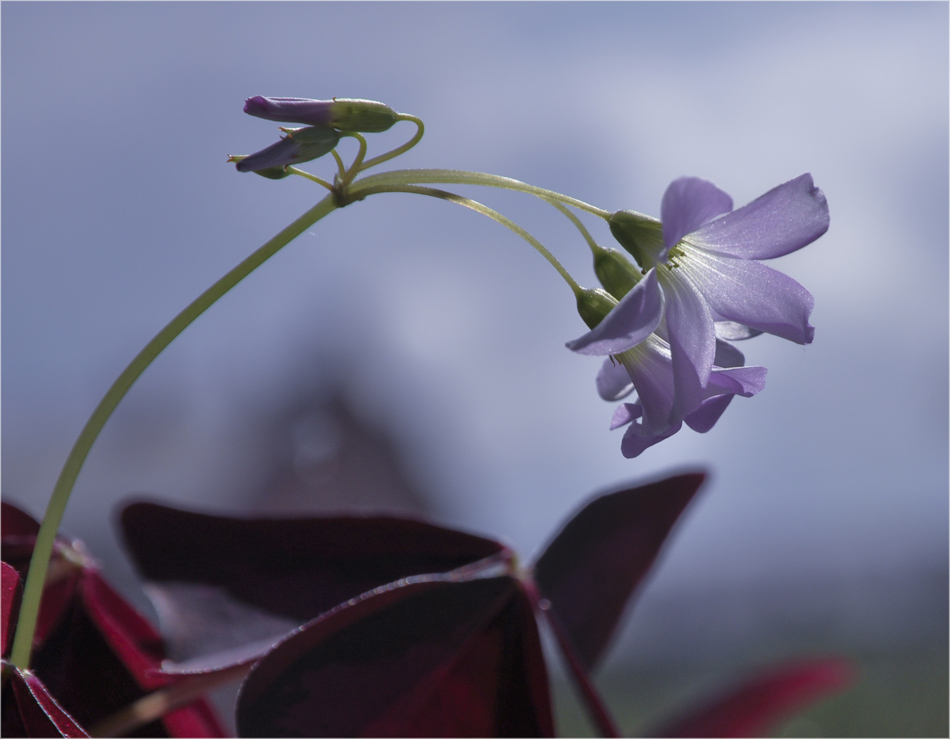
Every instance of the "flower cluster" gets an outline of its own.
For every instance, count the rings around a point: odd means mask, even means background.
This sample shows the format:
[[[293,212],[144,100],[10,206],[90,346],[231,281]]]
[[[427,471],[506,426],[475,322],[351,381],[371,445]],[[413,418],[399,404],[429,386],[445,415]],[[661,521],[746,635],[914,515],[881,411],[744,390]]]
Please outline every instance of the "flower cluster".
[[[594,265],[606,291],[589,291],[579,298],[579,309],[592,330],[566,345],[580,354],[608,357],[596,379],[597,390],[605,400],[618,401],[636,390],[637,400],[619,406],[610,427],[628,426],[621,445],[625,457],[636,457],[649,447],[677,432],[684,423],[700,433],[711,429],[735,395],[751,397],[764,388],[766,368],[744,365],[744,355],[727,341],[747,338],[765,332],[802,344],[811,343],[815,332],[808,320],[814,304],[811,294],[794,280],[758,262],[790,253],[818,239],[829,227],[827,200],[807,173],[777,187],[742,208],[733,211],[731,197],[711,183],[697,178],[680,178],[671,184],[662,199],[661,221],[624,209],[609,216],[610,232],[639,265],[639,272],[616,251],[606,251]]]
[[[256,153],[243,157],[232,157],[239,172],[255,172],[272,180],[288,176],[285,167],[319,158],[333,150],[343,135],[364,132],[374,133],[387,130],[398,121],[398,114],[390,107],[375,101],[339,98],[327,101],[299,98],[254,96],[245,101],[244,113],[272,121],[305,124],[302,128],[280,128],[286,135],[276,143]]]

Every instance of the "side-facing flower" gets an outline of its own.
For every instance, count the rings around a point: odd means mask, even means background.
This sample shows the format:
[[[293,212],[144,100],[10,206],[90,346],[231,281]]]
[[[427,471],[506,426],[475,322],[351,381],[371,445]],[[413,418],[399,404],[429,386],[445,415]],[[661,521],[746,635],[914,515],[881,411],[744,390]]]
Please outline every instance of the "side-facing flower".
[[[651,271],[618,302],[602,291],[594,290],[583,293],[578,300],[579,311],[593,329],[585,335],[567,344],[568,348],[585,355],[608,356],[597,377],[597,391],[607,401],[621,400],[636,389],[639,398],[633,403],[625,403],[616,410],[611,426],[612,430],[630,423],[621,446],[622,453],[629,458],[635,457],[651,446],[677,432],[684,422],[696,431],[705,432],[711,429],[736,393],[749,398],[764,389],[765,367],[744,367],[744,355],[729,344],[716,339],[716,352],[706,385],[695,404],[686,405],[676,383],[670,344],[655,333],[661,326],[665,302],[655,269]]]
[[[566,346],[579,353],[612,357],[598,375],[597,388],[604,399],[615,400],[636,389],[639,401],[622,406],[615,415],[613,429],[631,422],[622,445],[625,456],[636,456],[651,445],[675,433],[683,422],[698,431],[709,431],[735,394],[749,397],[764,388],[765,368],[743,366],[743,356],[720,339],[740,339],[766,332],[803,344],[811,343],[815,331],[808,321],[814,302],[811,294],[794,280],[756,261],[781,256],[809,244],[827,231],[829,220],[826,200],[807,173],[776,188],[734,212],[731,198],[712,184],[696,178],[681,178],[670,185],[662,201],[662,222],[632,211],[618,211],[608,219],[612,233],[639,264],[645,276],[598,323],[585,317],[592,330]]]
[[[723,322],[723,338],[736,338],[767,332],[804,345],[813,341],[814,329],[808,322],[814,303],[812,295],[795,281],[757,261],[781,256],[807,245],[825,233],[829,224],[828,204],[822,192],[815,186],[810,174],[804,174],[777,187],[734,212],[731,197],[711,183],[697,178],[679,178],[668,187],[661,205],[662,222],[631,211],[618,211],[609,218],[612,233],[646,271],[655,270],[665,299],[664,324],[660,330],[671,346],[674,375],[685,406],[692,407],[702,398],[711,370],[715,352],[716,322]]]
[[[629,424],[621,443],[621,451],[626,458],[636,457],[648,448],[679,431],[683,423],[695,431],[705,433],[713,427],[735,395],[751,398],[764,388],[767,368],[759,366],[743,366],[744,356],[731,345],[717,340],[717,352],[702,399],[696,407],[685,412],[678,409],[670,346],[654,334],[641,343],[606,361],[598,374],[596,382],[599,394],[606,400],[619,400],[637,389],[638,397],[633,403],[627,402],[617,408],[611,422],[612,430]]]

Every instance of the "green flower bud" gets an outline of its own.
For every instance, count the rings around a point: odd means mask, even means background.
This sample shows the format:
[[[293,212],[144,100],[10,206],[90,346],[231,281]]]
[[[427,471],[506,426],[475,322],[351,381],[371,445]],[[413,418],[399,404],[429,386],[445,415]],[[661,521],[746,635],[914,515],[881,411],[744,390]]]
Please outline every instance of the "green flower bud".
[[[599,288],[582,288],[577,295],[577,309],[581,317],[590,329],[595,328],[606,316],[619,301],[604,290]]]
[[[616,249],[597,248],[594,255],[594,267],[595,273],[603,287],[614,297],[619,300],[631,290],[639,281],[641,277],[640,271]]]
[[[397,120],[397,113],[391,108],[380,102],[360,99],[336,98],[329,100],[317,100],[302,98],[253,96],[245,101],[244,112],[257,117],[275,121],[299,123],[311,126],[332,128],[346,132],[365,132],[370,133],[388,130]]]
[[[263,150],[241,158],[233,157],[238,171],[245,172],[258,172],[282,169],[285,166],[309,161],[322,156],[333,150],[339,141],[340,133],[334,129],[314,127],[304,127],[295,129],[281,128],[287,135],[279,141]],[[262,175],[276,180],[280,178],[274,172]]]
[[[390,107],[380,102],[358,99],[334,98],[331,107],[331,125],[336,129],[347,132],[359,132],[372,133],[386,131],[397,122],[397,113]]]
[[[630,253],[642,269],[647,270],[656,265],[657,256],[663,251],[664,247],[661,222],[633,211],[620,210],[612,214],[608,221],[611,232],[624,249]]]

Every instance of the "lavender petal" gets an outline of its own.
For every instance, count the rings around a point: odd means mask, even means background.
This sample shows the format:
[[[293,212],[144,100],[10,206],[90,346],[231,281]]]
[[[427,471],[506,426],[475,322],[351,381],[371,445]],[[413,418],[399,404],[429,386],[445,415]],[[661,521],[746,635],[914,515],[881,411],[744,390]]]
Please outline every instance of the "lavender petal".
[[[566,344],[569,349],[583,355],[604,356],[618,354],[640,343],[655,330],[663,315],[663,294],[659,287],[655,270],[651,270],[610,312],[597,326],[586,334]]]
[[[826,199],[821,190],[814,186],[811,175],[806,173],[771,190],[745,206],[706,224],[689,234],[688,242],[697,247],[721,254],[746,259],[765,259],[777,257],[795,251],[817,239],[826,232],[829,226],[829,213]]]
[[[815,329],[808,322],[815,300],[808,291],[793,279],[758,262],[716,255],[706,251],[693,250],[681,266],[687,277],[701,292],[713,310],[725,319],[802,344],[812,343]]]
[[[664,244],[668,250],[683,238],[714,218],[732,210],[733,204],[731,197],[710,182],[694,177],[683,177],[670,184],[663,197],[661,207],[661,218]]]

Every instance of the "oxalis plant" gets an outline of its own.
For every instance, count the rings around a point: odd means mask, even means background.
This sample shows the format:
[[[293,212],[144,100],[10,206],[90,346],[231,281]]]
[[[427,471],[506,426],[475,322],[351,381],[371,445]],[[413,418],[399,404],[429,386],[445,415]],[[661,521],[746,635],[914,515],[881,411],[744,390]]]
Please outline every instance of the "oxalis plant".
[[[596,495],[571,515],[534,560],[525,563],[503,542],[404,516],[231,518],[139,502],[125,506],[120,519],[124,538],[160,615],[161,635],[109,586],[82,545],[57,533],[75,481],[96,439],[119,402],[154,359],[211,305],[301,233],[354,202],[385,193],[413,193],[475,210],[515,233],[542,255],[570,288],[587,331],[565,345],[577,354],[604,358],[594,383],[600,398],[617,403],[609,427],[624,428],[620,453],[632,459],[683,428],[709,432],[735,396],[752,397],[764,389],[766,368],[748,365],[734,343],[766,332],[804,345],[813,341],[812,296],[799,283],[761,263],[812,243],[829,228],[828,204],[808,173],[794,178],[737,210],[727,194],[708,181],[688,176],[672,182],[663,195],[660,220],[633,210],[606,210],[560,193],[488,173],[439,169],[377,170],[421,141],[423,122],[381,103],[355,99],[257,98],[246,100],[246,114],[287,124],[279,141],[256,154],[229,157],[238,170],[277,180],[299,176],[326,192],[320,201],[206,290],[163,328],[120,374],[89,418],[63,466],[42,522],[4,502],[2,522],[3,733],[8,736],[225,736],[205,693],[240,679],[234,724],[243,736],[554,736],[555,728],[539,625],[548,630],[596,730],[607,737],[622,734],[591,679],[632,597],[645,579],[671,531],[704,482],[700,471]],[[777,665],[649,729],[656,736],[742,736],[762,733],[790,711],[847,683],[847,665],[830,658]],[[544,200],[589,249],[599,287],[584,287],[527,230],[492,208],[443,188],[460,185],[507,189]],[[412,135],[400,146],[370,158],[367,136],[405,123]],[[612,249],[595,242],[581,218],[603,218],[617,243]],[[321,177],[296,166],[329,155],[336,163],[331,177]],[[348,165],[337,148],[346,137],[356,140],[357,152]]]

